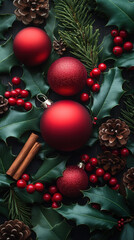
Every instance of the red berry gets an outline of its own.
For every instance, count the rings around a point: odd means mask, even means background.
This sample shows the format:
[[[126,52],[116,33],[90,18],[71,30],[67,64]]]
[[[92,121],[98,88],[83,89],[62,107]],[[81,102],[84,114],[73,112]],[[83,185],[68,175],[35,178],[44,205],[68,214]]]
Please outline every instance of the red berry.
[[[30,102],[25,102],[24,107],[25,110],[27,111],[31,110],[32,106],[32,103]]]
[[[15,90],[18,94],[19,96],[21,92],[21,89],[20,88],[16,88]]]
[[[26,186],[26,181],[22,179],[21,179],[17,181],[17,187],[20,188],[25,188]]]
[[[10,91],[6,91],[4,95],[6,98],[12,97],[11,96],[11,92]]]
[[[61,202],[63,198],[61,194],[59,193],[55,193],[52,198],[52,202]]]
[[[20,97],[27,98],[29,94],[30,93],[26,90],[21,90],[20,95],[22,96]]]
[[[120,226],[124,226],[124,222],[119,223],[122,225]]]
[[[100,204],[95,203],[91,203],[92,208],[94,208],[98,210],[100,210],[101,209]]]
[[[50,186],[49,189],[49,193],[53,195],[53,194],[57,192],[58,190],[56,186]]]
[[[103,177],[103,178],[105,181],[109,181],[111,179],[111,175],[109,173],[105,173]]]
[[[96,123],[97,122],[93,121],[93,125],[96,125]]]
[[[121,187],[119,186],[121,185],[117,184],[111,188],[114,190],[117,190]]]
[[[121,226],[121,224],[118,224],[119,229]]]
[[[85,167],[85,170],[89,172],[93,171],[94,168],[93,167],[91,164],[92,163],[87,163]]]
[[[100,63],[98,67],[102,73],[103,72],[105,71],[107,67],[106,64],[102,63]]]
[[[17,99],[16,102],[17,106],[24,106],[25,103],[23,99]]]
[[[104,174],[105,173],[103,169],[102,168],[98,168],[97,170],[96,168],[96,176],[98,177],[102,177]]]
[[[27,189],[26,187],[27,192],[31,194],[35,192],[35,186],[32,184],[27,185]]]
[[[111,31],[111,36],[114,37],[118,36],[119,33],[118,30],[114,29]]]
[[[11,93],[12,98],[13,97],[17,97],[18,96],[18,92],[16,90],[12,90]]]
[[[117,56],[120,56],[123,52],[123,51],[122,47],[118,46],[115,46],[113,49],[113,54]]]
[[[9,105],[13,106],[16,105],[16,99],[12,97],[11,96],[8,100]]]
[[[53,202],[52,204],[52,208],[58,208],[59,206],[60,205],[56,202]]]
[[[22,179],[26,181],[27,182],[28,182],[30,177],[29,176],[28,174],[23,174],[22,177]]]
[[[18,77],[13,77],[12,79],[12,83],[15,85],[19,85],[21,83],[21,79]]]
[[[93,78],[94,77],[92,71],[90,73],[90,77]]]
[[[123,222],[124,222],[124,218],[121,218],[120,221]]]
[[[115,186],[117,183],[117,179],[115,178],[111,178],[109,182],[109,183],[111,186]]]
[[[94,68],[92,71],[93,77],[99,77],[101,73],[100,69],[98,68]]]
[[[80,96],[81,101],[84,102],[88,101],[89,99],[89,95],[86,93],[82,93]]]
[[[115,155],[119,155],[119,151],[115,149],[116,150],[112,150],[112,154]]]
[[[96,117],[94,117],[94,119],[96,122],[98,118]]]
[[[130,42],[125,42],[123,46],[124,48],[124,50],[129,51],[131,51],[133,48],[133,44]]]
[[[85,154],[84,153],[81,157],[81,161],[85,163],[87,163],[89,160],[90,159],[89,155]]]
[[[97,183],[98,179],[97,179],[96,175],[92,174],[91,176],[90,174],[89,181],[92,183]]]
[[[122,150],[121,148],[121,156],[126,157],[129,155],[129,150],[127,148],[123,148]]]
[[[93,83],[94,85],[94,80],[92,78],[88,78],[86,83],[88,83],[86,84],[90,87],[92,87]]]
[[[51,199],[51,195],[48,193],[44,194],[43,197],[44,201],[49,202]]]
[[[42,192],[44,189],[44,185],[42,183],[39,182],[35,183],[34,187],[35,185],[35,190],[39,192]]]
[[[92,91],[95,92],[99,92],[100,88],[100,85],[96,83],[96,85],[95,83],[92,87]]]
[[[91,157],[90,162],[92,166],[97,166],[98,162],[97,158],[92,158]]]
[[[118,223],[119,224],[122,222],[119,220]]]
[[[114,43],[117,45],[121,45],[123,42],[123,38],[120,36],[116,36],[114,39]]]
[[[123,30],[122,29],[119,33],[119,34],[122,38],[126,38],[128,34],[127,31]]]

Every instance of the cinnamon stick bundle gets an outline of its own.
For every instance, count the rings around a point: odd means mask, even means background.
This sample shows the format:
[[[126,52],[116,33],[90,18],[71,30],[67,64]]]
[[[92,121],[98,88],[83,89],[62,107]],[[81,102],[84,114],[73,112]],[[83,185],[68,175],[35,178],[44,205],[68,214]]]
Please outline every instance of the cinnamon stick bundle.
[[[38,135],[32,133],[28,139],[24,146],[15,160],[6,173],[8,175],[12,177],[16,180],[18,180],[21,176],[32,160],[39,150],[41,146],[41,144],[35,141],[38,139]]]

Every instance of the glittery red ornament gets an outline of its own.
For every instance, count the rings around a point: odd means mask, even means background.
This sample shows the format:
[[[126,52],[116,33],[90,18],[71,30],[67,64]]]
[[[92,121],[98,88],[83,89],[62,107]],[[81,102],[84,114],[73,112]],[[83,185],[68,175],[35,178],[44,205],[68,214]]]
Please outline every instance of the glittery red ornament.
[[[49,68],[47,78],[48,76],[48,82],[53,91],[54,91],[59,94],[65,96],[69,96],[74,95],[81,91],[86,83],[87,77],[87,73],[86,69],[82,63],[78,60],[76,58],[70,57],[62,57],[54,62]]]
[[[63,171],[63,176],[57,179],[57,186],[59,190],[63,195],[68,197],[71,198],[78,197],[80,194],[80,190],[85,190],[88,186],[88,177],[85,171],[77,166],[68,166],[64,172]]]
[[[13,46],[14,52],[17,58],[23,63],[29,66],[33,66],[38,65],[45,61],[49,56],[51,52],[51,43],[50,39],[46,33],[42,30],[38,28],[34,27],[29,27],[20,31],[16,36],[14,40]]]
[[[40,127],[41,131],[41,133],[46,143],[47,143],[52,147],[59,150],[66,151],[71,151],[79,148],[85,144],[89,138],[91,133],[92,127],[92,123],[91,118],[87,110],[83,106],[76,102],[69,100],[63,100],[53,104],[47,109],[45,111],[41,119]]]

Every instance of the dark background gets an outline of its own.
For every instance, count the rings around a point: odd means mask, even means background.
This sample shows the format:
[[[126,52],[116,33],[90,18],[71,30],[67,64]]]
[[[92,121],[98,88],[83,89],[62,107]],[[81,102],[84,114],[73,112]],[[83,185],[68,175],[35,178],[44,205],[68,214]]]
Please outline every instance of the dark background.
[[[72,231],[71,238],[73,240],[79,240],[83,239],[84,240],[88,240],[90,235],[88,227],[84,226],[79,226]],[[84,148],[79,150],[74,153],[72,153],[71,162],[78,162],[79,157],[81,154],[88,153],[89,151],[90,156],[94,156],[95,157],[100,150],[100,146],[96,144],[94,147],[90,148]],[[102,42],[103,37],[108,34],[109,34],[112,28],[110,27],[104,27],[106,23],[106,20],[101,18],[97,16],[95,16],[94,15],[95,21],[94,27],[100,29],[100,42]],[[12,1],[8,0],[5,0],[0,10],[0,14],[7,13],[13,13],[15,8],[13,5]],[[23,28],[27,27],[22,23],[18,21],[16,21],[13,25],[12,29],[8,30],[7,37],[13,35],[13,39],[17,33]],[[9,81],[12,77],[17,76],[21,76],[22,72],[21,68],[13,68],[10,75],[11,76],[2,74],[0,77],[5,83]],[[13,149],[13,153],[18,154],[18,153],[23,145],[24,144],[19,143],[18,145],[18,141],[14,139],[9,139],[8,141],[9,145],[12,145]],[[35,158],[30,166],[28,167],[27,172],[32,173],[36,172],[41,162]],[[63,98],[56,94],[51,92],[50,95],[51,99],[54,101],[58,99],[62,99]],[[119,115],[119,107],[115,108],[112,112],[113,117],[118,117]],[[1,216],[0,217],[0,224],[4,222],[5,218]],[[79,95],[74,97],[71,99],[79,101]],[[108,240],[114,240],[119,239],[115,236],[112,238]],[[124,73],[125,78],[127,76],[128,78],[128,73]],[[111,63],[111,62],[107,63],[110,67]],[[5,41],[1,41],[0,43],[2,43]]]

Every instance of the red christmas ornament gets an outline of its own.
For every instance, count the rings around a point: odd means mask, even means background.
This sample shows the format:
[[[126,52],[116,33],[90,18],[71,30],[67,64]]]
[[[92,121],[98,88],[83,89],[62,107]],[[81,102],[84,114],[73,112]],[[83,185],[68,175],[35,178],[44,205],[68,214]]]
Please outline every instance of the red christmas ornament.
[[[82,63],[78,60],[76,58],[70,57],[62,57],[54,62],[49,68],[47,78],[48,76],[48,82],[53,91],[54,91],[59,94],[65,96],[71,96],[76,94],[81,91],[86,83],[87,77],[87,73],[86,69]]]
[[[77,149],[81,147],[86,143],[89,138],[91,134],[92,128],[92,121],[90,116],[88,112],[83,106],[76,102],[69,100],[65,100],[54,103],[46,110],[43,115],[41,119],[40,125],[41,133],[46,143],[47,143],[52,147],[58,150],[67,151],[72,151]]]
[[[88,186],[88,177],[84,170],[80,168],[77,166],[68,166],[64,172],[63,171],[63,176],[59,178],[58,178],[57,182],[57,186],[60,191],[63,195],[68,197],[71,198],[78,197],[80,194],[80,190],[85,190]]]
[[[46,33],[42,30],[38,28],[34,27],[29,27],[20,31],[16,36],[14,40],[13,46],[14,52],[17,58],[23,63],[29,66],[33,66],[38,65],[44,62],[49,56],[51,52],[51,43],[50,39]]]

